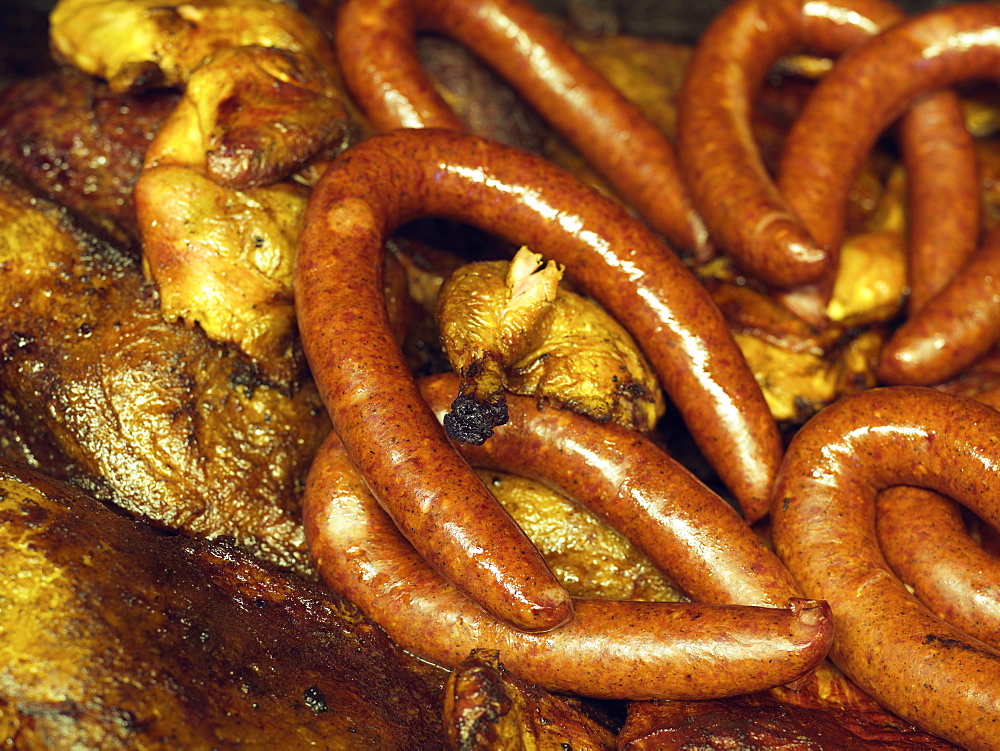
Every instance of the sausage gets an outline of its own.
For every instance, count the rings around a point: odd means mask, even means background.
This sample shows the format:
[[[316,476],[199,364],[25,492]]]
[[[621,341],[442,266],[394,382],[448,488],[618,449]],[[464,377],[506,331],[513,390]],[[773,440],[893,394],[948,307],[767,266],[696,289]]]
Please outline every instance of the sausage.
[[[550,690],[608,699],[707,698],[740,694],[790,682],[811,670],[824,658],[834,627],[826,603],[795,599],[780,608],[712,604],[576,600],[572,622],[543,634],[519,631],[495,619],[437,576],[404,540],[367,490],[366,484],[353,468],[335,433],[331,434],[312,465],[302,505],[307,538],[324,583],[361,606],[399,645],[428,660],[453,669],[475,648],[498,649],[504,666],[522,678]]]
[[[300,241],[295,283],[297,312],[304,350],[336,431],[343,437],[351,457],[399,527],[432,566],[494,613],[515,623],[532,625],[531,599],[555,601],[545,568],[533,564],[534,547],[510,542],[516,527],[448,442],[442,428],[422,400],[398,347],[391,340],[379,291],[383,239],[399,224],[422,215],[442,216],[482,226],[565,265],[580,287],[601,302],[637,339],[701,448],[752,520],[766,513],[772,478],[782,450],[777,428],[757,385],[712,298],[674,254],[665,251],[653,234],[614,202],[599,195],[544,159],[458,131],[402,130],[376,136],[349,149],[330,166],[312,193]],[[567,615],[560,600],[532,624],[556,626]]]
[[[887,562],[897,576],[915,591],[916,595],[933,613],[964,631],[996,648],[1000,647],[1000,560],[984,551],[969,535],[959,507],[949,499],[933,491],[905,486],[884,490],[878,497],[876,523],[879,543]]]
[[[510,84],[602,173],[625,200],[675,247],[690,250],[705,261],[711,255],[706,229],[692,206],[682,179],[672,144],[640,111],[570,47],[545,17],[523,0],[394,0],[350,0],[340,10],[336,30],[336,49],[349,91],[379,131],[402,127],[439,127],[465,130],[465,126],[437,93],[417,57],[414,38],[418,28],[442,33],[462,42],[497,71]]]
[[[934,93],[919,102],[904,120],[898,134],[906,172],[909,196],[908,229],[910,293],[907,302],[907,313],[912,316],[951,282],[972,256],[979,244],[982,208],[979,167],[974,140],[965,123],[961,108],[953,104],[954,95]],[[913,126],[918,110],[922,128]]]
[[[732,255],[745,271],[776,287],[791,288],[821,280],[821,287],[785,298],[784,303],[804,317],[819,322],[831,290],[837,245],[826,236],[811,235],[812,226],[799,220],[793,195],[774,184],[762,160],[749,124],[752,99],[774,62],[783,54],[806,49],[819,54],[837,55],[868,40],[881,29],[902,20],[902,12],[892,4],[878,0],[844,0],[824,4],[795,0],[738,0],[717,16],[698,43],[682,88],[678,111],[678,150],[681,167],[695,205],[708,226],[713,240]],[[921,149],[920,158],[933,158],[941,171],[929,176],[917,175],[918,188],[913,194],[912,208],[914,215],[934,214],[943,201],[937,185],[958,186],[976,190],[973,153],[957,151],[952,145],[968,138],[956,96],[943,92],[914,108],[903,122],[904,146]],[[950,236],[951,242],[966,247],[975,243],[974,235]],[[825,139],[828,128],[820,127],[814,134]],[[846,201],[849,183],[837,194]],[[913,242],[922,248],[927,242],[918,235]]]
[[[888,384],[936,385],[959,373],[991,350],[1000,338],[1000,265],[1000,226],[991,231],[981,247],[948,286],[924,305],[920,311],[905,321],[892,335],[883,347],[876,372],[878,379]]]
[[[586,507],[627,538],[697,602],[752,605],[779,607],[800,593],[785,568],[733,508],[643,434],[614,423],[599,423],[569,410],[542,406],[535,397],[507,394],[509,421],[482,445],[463,444],[458,447],[470,464],[514,473],[542,481]],[[418,383],[423,398],[442,422],[461,381],[455,373],[447,373],[421,379]]]
[[[900,485],[880,493],[877,504],[876,527],[880,546],[891,568],[934,613],[994,647],[1000,646],[1000,561],[970,537],[959,506],[952,500],[932,491]],[[971,395],[975,399],[996,409],[1000,404],[1000,390],[990,389]]]
[[[929,488],[963,503],[993,526],[1000,523],[1000,443],[1000,414],[984,404],[923,387],[898,386],[873,389],[840,399],[813,417],[792,439],[780,468],[773,497],[772,517],[775,548],[806,596],[829,600],[836,620],[836,634],[830,655],[835,664],[886,708],[927,731],[969,748],[996,748],[1000,732],[1000,653],[933,615],[911,595],[889,569],[876,542],[875,501],[880,490],[900,484]]]
[[[832,250],[839,247],[844,229],[846,197],[859,167],[881,131],[921,95],[974,77],[994,75],[1000,56],[995,28],[1000,18],[1000,7],[970,4],[926,12],[878,34],[840,62],[816,87],[789,133],[779,164],[777,186],[818,245]],[[932,176],[943,185],[944,195],[932,201],[924,196],[922,185],[913,196],[928,200],[922,208],[914,208],[914,213],[926,214],[928,222],[936,222],[942,205],[952,205],[948,200],[979,201],[978,182],[957,188],[951,177]]]

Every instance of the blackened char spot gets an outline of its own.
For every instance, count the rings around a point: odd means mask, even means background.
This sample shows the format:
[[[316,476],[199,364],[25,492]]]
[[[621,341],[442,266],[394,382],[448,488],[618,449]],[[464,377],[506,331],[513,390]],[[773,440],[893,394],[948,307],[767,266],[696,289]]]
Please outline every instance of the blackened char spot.
[[[445,415],[443,422],[445,430],[449,437],[458,442],[476,445],[482,445],[493,433],[493,428],[508,422],[509,417],[505,399],[497,404],[482,404],[474,400],[471,396],[460,395],[453,401],[450,412]]]

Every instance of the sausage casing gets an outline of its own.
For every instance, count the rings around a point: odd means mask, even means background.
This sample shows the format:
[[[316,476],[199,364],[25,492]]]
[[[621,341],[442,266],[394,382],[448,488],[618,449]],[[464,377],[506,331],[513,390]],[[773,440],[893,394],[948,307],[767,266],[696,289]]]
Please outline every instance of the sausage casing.
[[[380,131],[401,127],[465,128],[438,93],[417,58],[414,36],[418,28],[445,34],[463,43],[490,65],[592,163],[630,204],[675,246],[706,257],[709,252],[705,225],[692,207],[670,140],[577,53],[540,12],[523,0],[380,0],[351,0],[340,9],[336,33],[338,55],[348,88]]]
[[[846,397],[820,412],[793,437],[778,474],[772,508],[775,548],[806,595],[830,601],[838,627],[830,658],[849,676],[885,707],[934,734],[970,748],[995,748],[1000,732],[1000,653],[931,614],[890,571],[878,546],[875,527],[875,501],[879,490],[901,484],[930,488],[961,501],[993,525],[1000,523],[1000,413],[980,403],[920,387],[884,387]]]
[[[546,633],[526,633],[497,620],[436,575],[404,540],[370,494],[342,448],[336,434],[331,434],[311,468],[303,505],[307,538],[324,582],[356,603],[402,646],[425,659],[453,668],[477,648],[499,649],[502,664],[522,678],[551,690],[609,699],[709,698],[741,694],[787,683],[807,674],[825,657],[834,626],[826,603],[793,598],[785,608],[688,603],[576,600],[573,621]]]

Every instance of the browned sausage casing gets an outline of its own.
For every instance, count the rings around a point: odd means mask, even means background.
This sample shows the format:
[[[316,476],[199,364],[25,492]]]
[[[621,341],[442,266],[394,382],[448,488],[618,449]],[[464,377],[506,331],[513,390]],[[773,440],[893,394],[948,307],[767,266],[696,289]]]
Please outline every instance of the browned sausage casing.
[[[877,371],[880,381],[890,384],[933,385],[941,383],[958,374],[992,349],[1000,337],[1000,228],[993,229],[979,249],[951,282],[895,331],[883,348]]]
[[[604,175],[627,201],[675,246],[707,256],[707,233],[700,218],[692,208],[669,140],[629,101],[567,44],[547,19],[523,0],[380,0],[350,0],[340,10],[336,34],[337,49],[346,82],[355,100],[379,130],[407,127],[465,128],[435,90],[417,57],[414,37],[418,28],[444,33],[469,47],[505,79]]]
[[[829,600],[836,620],[836,635],[830,658],[848,675],[885,707],[934,734],[970,748],[997,748],[1000,735],[1000,653],[931,614],[890,571],[877,544],[875,525],[875,501],[879,490],[902,484],[930,488],[964,503],[992,525],[1000,522],[1000,413],[980,403],[920,387],[886,387],[849,396],[825,408],[797,433],[785,455],[776,484],[772,512],[775,548],[806,595]]]
[[[836,247],[825,237],[812,237],[808,223],[805,227],[768,175],[750,127],[751,102],[772,64],[783,54],[804,50],[834,56],[863,43],[884,28],[904,18],[896,5],[880,0],[841,0],[819,3],[802,0],[737,0],[720,13],[700,40],[687,73],[679,105],[678,136],[680,162],[696,207],[704,218],[715,241],[737,259],[743,269],[764,281],[783,288],[823,280],[827,296],[832,284]],[[910,203],[914,216],[937,216],[947,190],[977,191],[975,157],[956,96],[942,92],[917,105],[902,123],[903,143],[910,167],[920,160],[933,160],[939,172],[910,175],[915,188]],[[946,228],[938,223],[914,227],[912,247],[922,248],[933,242],[939,259],[942,254],[941,237],[967,255],[975,244],[978,214],[973,208],[971,224],[964,207]],[[814,319],[822,313],[805,308],[803,303],[789,306]],[[815,134],[825,139],[826,127],[821,127]],[[844,185],[841,197],[846,201],[849,185]]]
[[[932,612],[971,635],[995,647],[1000,647],[1000,560],[988,553],[969,535],[959,507],[949,499],[927,489],[899,486],[882,492],[878,498],[876,524],[880,546],[890,567],[902,581],[912,588],[916,595]]]
[[[807,673],[823,659],[832,638],[833,626],[826,603],[792,598],[786,607],[760,607],[712,604],[575,600],[575,618],[563,627],[544,633],[526,633],[495,619],[435,574],[404,540],[370,494],[363,479],[354,470],[335,433],[331,434],[312,466],[303,503],[307,538],[325,583],[356,603],[402,646],[425,659],[453,668],[475,648],[499,649],[502,663],[518,676],[551,690],[609,699],[708,698],[741,694],[787,683]]]
[[[788,571],[734,509],[653,442],[641,434],[613,423],[599,423],[569,410],[541,406],[537,398],[507,394],[509,421],[481,446],[462,444],[458,449],[473,466],[494,468],[540,480],[582,504],[627,538],[696,601],[708,603],[781,606],[799,593]],[[419,380],[420,392],[440,421],[447,412],[460,383],[457,374],[449,373]]]
[[[1000,8],[992,4],[965,4],[927,12],[884,31],[840,61],[819,84],[790,131],[779,164],[778,187],[818,245],[832,249],[840,247],[845,224],[846,198],[854,177],[879,134],[921,95],[971,78],[994,75],[1000,60]],[[945,194],[914,212],[927,213],[928,222],[935,222],[943,207],[952,207],[951,201],[976,202],[980,200],[978,184],[956,189],[950,178],[934,177],[944,186]]]
[[[513,526],[494,499],[456,452],[421,398],[398,347],[391,340],[379,291],[383,240],[397,225],[419,216],[436,215],[477,224],[564,264],[578,284],[600,301],[638,340],[705,454],[752,519],[763,516],[781,449],[777,429],[757,384],[708,293],[679,260],[616,203],[602,197],[544,159],[456,131],[401,130],[372,138],[347,151],[328,169],[312,194],[301,239],[295,286],[303,346],[334,425],[354,461],[401,530],[434,567],[494,612],[518,624],[555,626],[567,615],[560,601],[537,617],[533,600],[556,601],[544,567],[522,565],[535,548],[510,543]],[[465,573],[473,565],[481,567],[473,580]]]

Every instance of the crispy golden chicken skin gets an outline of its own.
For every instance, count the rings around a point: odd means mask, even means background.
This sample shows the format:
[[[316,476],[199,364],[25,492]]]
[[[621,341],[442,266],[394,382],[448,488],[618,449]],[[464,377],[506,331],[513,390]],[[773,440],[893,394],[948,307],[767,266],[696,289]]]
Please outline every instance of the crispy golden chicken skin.
[[[204,536],[228,535],[269,561],[308,575],[313,569],[298,520],[299,494],[311,458],[330,426],[312,381],[301,377],[294,388],[280,388],[262,379],[249,360],[232,349],[209,341],[200,330],[165,321],[156,305],[155,290],[143,280],[136,261],[74,229],[63,211],[0,179],[0,304],[6,312],[0,320],[0,444],[3,453],[45,465],[131,513],[144,516],[162,526]]]
[[[347,145],[353,128],[330,79],[315,62],[274,48],[244,47],[224,49],[192,72],[180,102],[161,127],[146,153],[144,167],[135,186],[134,198],[142,242],[145,273],[158,285],[163,316],[199,325],[212,340],[234,343],[276,378],[288,379],[295,328],[292,281],[297,242],[308,192],[306,187],[284,179],[318,155]]]
[[[162,86],[179,88],[207,58],[224,48],[256,45],[288,50],[304,57],[310,57],[331,71],[336,69],[335,59],[327,41],[318,28],[292,4],[281,0],[189,0],[180,3],[166,0],[60,0],[50,15],[50,30],[53,52],[58,60],[70,64],[86,73],[107,79],[115,91]]]
[[[495,470],[477,469],[476,472],[539,550],[559,581],[575,597],[598,598],[614,600],[680,601],[688,599],[683,590],[619,533],[600,520],[589,511],[538,481]]]
[[[439,292],[437,314],[444,349],[453,368],[464,380],[445,426],[454,439],[481,444],[505,418],[504,390],[535,396],[601,421],[612,421],[643,431],[650,430],[666,408],[662,391],[649,364],[628,333],[595,302],[558,286],[563,272],[552,263],[542,264],[541,257],[522,247],[510,262],[479,262],[458,268]]]

